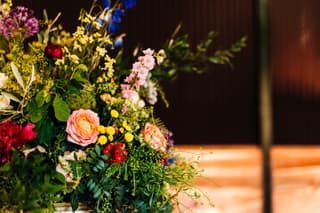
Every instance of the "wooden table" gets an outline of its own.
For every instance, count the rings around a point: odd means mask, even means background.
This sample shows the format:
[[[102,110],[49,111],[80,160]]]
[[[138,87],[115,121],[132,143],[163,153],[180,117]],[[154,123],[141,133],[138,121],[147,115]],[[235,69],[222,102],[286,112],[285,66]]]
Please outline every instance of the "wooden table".
[[[200,168],[203,168],[205,177],[197,181],[199,188],[207,193],[215,205],[214,209],[207,204],[203,205],[199,205],[188,200],[186,202],[195,212],[228,213],[262,213],[263,200],[262,185],[262,154],[259,147],[250,145],[208,146],[196,146],[177,146],[182,153],[188,157],[197,156],[201,157]],[[274,213],[313,213],[320,212],[320,146],[274,146],[271,151],[272,169],[272,181],[273,189],[272,200]]]

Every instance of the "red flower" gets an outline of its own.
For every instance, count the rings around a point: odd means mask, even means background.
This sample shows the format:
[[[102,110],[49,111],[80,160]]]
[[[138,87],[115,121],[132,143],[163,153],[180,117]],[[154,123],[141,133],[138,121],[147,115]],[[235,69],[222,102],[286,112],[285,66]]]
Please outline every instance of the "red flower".
[[[117,142],[113,144],[110,143],[106,145],[102,152],[105,155],[111,154],[110,160],[109,158],[107,161],[109,163],[119,163],[126,160],[128,152],[125,149],[125,144],[124,144],[121,142]]]
[[[37,133],[32,131],[35,126],[34,124],[29,123],[23,127],[23,126],[16,123],[11,120],[7,120],[7,121],[1,124],[0,125],[0,165],[8,161],[11,161],[12,155],[11,151],[12,147],[19,148],[26,142],[33,139],[37,136]]]
[[[45,55],[50,58],[54,58],[61,59],[63,54],[63,52],[61,46],[52,44],[48,44],[45,49]]]

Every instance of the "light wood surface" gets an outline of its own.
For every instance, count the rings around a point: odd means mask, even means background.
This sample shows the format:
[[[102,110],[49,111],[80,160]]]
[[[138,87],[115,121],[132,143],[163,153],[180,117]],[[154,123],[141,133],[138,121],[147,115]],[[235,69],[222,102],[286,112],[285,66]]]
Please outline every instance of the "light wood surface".
[[[262,213],[263,199],[262,184],[262,154],[258,146],[243,146],[236,145],[232,146],[178,146],[178,149],[185,155],[189,157],[200,156],[200,168],[204,169],[204,177],[197,181],[197,186],[208,195],[215,206],[211,207],[208,202],[204,202],[204,205],[200,205],[187,199],[183,198],[187,206],[192,208],[194,212],[227,213]],[[320,146],[274,146],[271,151],[272,179],[272,200],[274,213],[315,213],[320,212]]]

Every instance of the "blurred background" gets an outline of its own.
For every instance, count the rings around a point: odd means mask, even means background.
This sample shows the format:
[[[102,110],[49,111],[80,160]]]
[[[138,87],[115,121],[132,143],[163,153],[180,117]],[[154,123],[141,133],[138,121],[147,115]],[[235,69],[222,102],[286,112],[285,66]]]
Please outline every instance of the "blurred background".
[[[204,184],[217,207],[207,212],[263,212],[263,181],[261,143],[261,122],[259,112],[260,67],[259,18],[258,7],[259,1],[248,0],[137,0],[137,6],[126,13],[120,31],[125,32],[125,51],[129,55],[137,44],[159,50],[178,24],[182,24],[181,34],[188,34],[192,45],[205,38],[208,32],[213,30],[218,33],[214,46],[218,49],[229,48],[231,44],[243,36],[248,36],[247,46],[233,59],[233,67],[212,65],[207,73],[201,75],[181,73],[175,83],[166,83],[165,88],[171,108],[166,108],[163,103],[158,103],[157,112],[169,129],[173,130],[176,142],[184,151],[205,153],[203,165],[207,175],[221,186]],[[268,70],[271,76],[272,112],[272,142],[271,156],[273,212],[303,212],[317,212],[319,195],[320,154],[318,145],[320,141],[320,39],[320,14],[318,10],[320,2],[316,0],[268,0],[269,31],[268,38],[269,51]],[[89,7],[91,0],[46,1],[38,0],[15,0],[16,4],[26,5],[34,9],[38,17],[41,17],[43,8],[47,8],[49,17],[55,17],[58,12],[63,12],[60,20],[68,30],[74,30],[80,7]],[[204,148],[199,151],[200,146]]]

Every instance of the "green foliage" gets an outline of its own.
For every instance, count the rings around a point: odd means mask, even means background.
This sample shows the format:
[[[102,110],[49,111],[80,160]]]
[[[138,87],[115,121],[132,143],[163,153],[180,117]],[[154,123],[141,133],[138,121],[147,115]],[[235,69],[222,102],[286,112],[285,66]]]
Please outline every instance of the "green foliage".
[[[53,195],[65,188],[65,179],[63,175],[55,171],[55,166],[47,159],[45,154],[40,153],[36,151],[31,153],[25,157],[21,157],[22,153],[14,150],[13,157],[13,162],[10,164],[6,164],[1,167],[2,172],[7,175],[0,175],[0,182],[2,186],[0,190],[0,206],[5,209],[8,205],[13,210],[28,210],[34,212],[43,212],[45,209],[53,211],[54,205],[55,202],[59,201],[59,198]],[[3,183],[7,183],[4,186]]]
[[[201,74],[208,71],[210,64],[214,64],[227,65],[232,66],[231,59],[235,57],[235,54],[239,52],[246,46],[246,42],[247,38],[243,37],[234,43],[229,49],[219,50],[213,50],[213,42],[217,35],[217,33],[212,31],[208,33],[207,38],[197,43],[195,50],[193,48],[188,39],[188,35],[178,36],[181,26],[180,24],[172,35],[170,39],[169,38],[163,47],[166,55],[162,64],[154,71],[153,75],[155,78],[167,80],[174,79],[177,77],[178,72],[195,73]]]
[[[60,121],[67,121],[70,115],[70,109],[67,103],[58,95],[56,95],[53,102],[53,106],[56,119]]]

